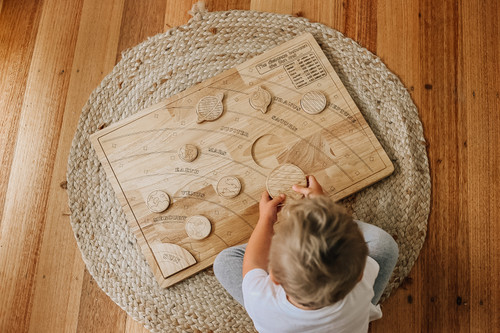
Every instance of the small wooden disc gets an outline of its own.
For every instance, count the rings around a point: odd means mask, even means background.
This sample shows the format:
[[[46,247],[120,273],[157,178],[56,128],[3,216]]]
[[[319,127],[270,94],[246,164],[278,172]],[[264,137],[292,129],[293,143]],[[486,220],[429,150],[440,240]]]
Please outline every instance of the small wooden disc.
[[[326,102],[326,97],[322,92],[318,91],[310,91],[303,95],[300,101],[300,104],[302,108],[306,113],[314,115],[314,114],[318,114],[324,110],[326,106],[327,100]]]
[[[185,229],[189,237],[196,240],[200,240],[206,238],[210,234],[211,230],[211,224],[208,218],[204,216],[200,215],[195,215],[187,218],[185,224]]]
[[[147,204],[149,210],[154,213],[160,213],[164,211],[169,207],[170,203],[170,199],[167,193],[164,192],[160,190],[155,190],[150,193],[147,198],[146,204]]]
[[[271,94],[266,90],[260,86],[250,95],[249,102],[252,107],[256,110],[261,111],[264,115],[267,111],[267,109],[272,100]]]
[[[180,159],[186,162],[191,162],[195,160],[197,158],[198,154],[198,150],[196,146],[191,144],[186,144],[180,148],[178,152],[178,155]]]
[[[237,196],[240,192],[241,190],[241,183],[238,178],[237,178],[233,176],[226,176],[221,178],[218,182],[216,190],[217,190],[218,195],[227,198],[233,198]]]
[[[288,163],[279,166],[272,170],[268,176],[266,182],[266,187],[269,194],[273,198],[283,193],[288,197],[294,199],[300,199],[302,196],[302,194],[295,192],[292,188],[293,185],[296,184],[303,186],[307,186],[307,181],[306,177],[304,173],[300,168],[295,165]]]
[[[201,123],[205,121],[213,121],[217,119],[222,115],[223,111],[223,107],[222,100],[224,96],[223,92],[213,96],[206,96],[200,99],[197,105],[196,110],[198,117],[197,123]]]

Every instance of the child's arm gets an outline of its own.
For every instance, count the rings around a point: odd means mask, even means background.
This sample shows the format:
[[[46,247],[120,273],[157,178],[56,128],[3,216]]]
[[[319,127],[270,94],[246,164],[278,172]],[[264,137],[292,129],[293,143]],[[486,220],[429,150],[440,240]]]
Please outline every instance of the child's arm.
[[[308,186],[304,187],[299,185],[293,185],[293,190],[304,195],[306,197],[312,197],[325,194],[324,193],[322,187],[317,181],[315,177],[311,175],[310,174],[307,178],[308,182]]]
[[[259,219],[255,228],[248,242],[244,256],[243,263],[243,268],[242,273],[244,277],[251,269],[260,268],[267,271],[269,251],[273,234],[273,226],[277,219],[278,205],[282,203],[285,199],[285,195],[282,194],[272,200],[266,190],[264,191],[259,204]]]

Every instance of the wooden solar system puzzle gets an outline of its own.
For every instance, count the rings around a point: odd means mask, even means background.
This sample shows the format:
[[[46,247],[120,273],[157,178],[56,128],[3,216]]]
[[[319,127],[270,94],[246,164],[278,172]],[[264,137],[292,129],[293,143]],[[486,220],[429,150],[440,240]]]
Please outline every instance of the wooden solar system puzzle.
[[[258,202],[263,191],[268,190],[271,195],[284,192],[293,197],[291,186],[309,174],[315,175],[327,194],[335,200],[343,198],[393,173],[393,165],[319,46],[311,34],[304,34],[277,47],[93,134],[91,141],[126,215],[128,223],[160,286],[168,287],[211,265],[219,252],[228,247],[247,242],[258,219]]]

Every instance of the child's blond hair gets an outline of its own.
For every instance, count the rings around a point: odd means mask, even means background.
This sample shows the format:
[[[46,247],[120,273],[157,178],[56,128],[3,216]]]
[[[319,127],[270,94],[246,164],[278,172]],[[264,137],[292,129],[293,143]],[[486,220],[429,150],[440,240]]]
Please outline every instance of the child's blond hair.
[[[358,226],[344,209],[325,196],[319,196],[288,203],[284,209],[282,218],[272,239],[269,261],[269,269],[273,276],[275,281],[280,284],[288,295],[301,305],[313,308],[320,308],[334,303],[342,299],[352,290],[359,280],[365,266],[368,249],[362,234]]]

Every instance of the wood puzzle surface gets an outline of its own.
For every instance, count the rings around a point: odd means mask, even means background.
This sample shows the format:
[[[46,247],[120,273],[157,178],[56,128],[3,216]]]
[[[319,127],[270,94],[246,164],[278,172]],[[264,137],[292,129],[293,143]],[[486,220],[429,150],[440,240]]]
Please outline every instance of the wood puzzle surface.
[[[224,249],[247,241],[258,219],[258,204],[261,193],[265,190],[268,175],[279,166],[288,163],[295,165],[305,173],[315,175],[327,194],[337,201],[389,175],[393,170],[393,166],[312,35],[304,34],[267,52],[188,89],[92,135],[91,141],[124,210],[129,224],[159,284],[167,287],[213,264],[216,255]]]

